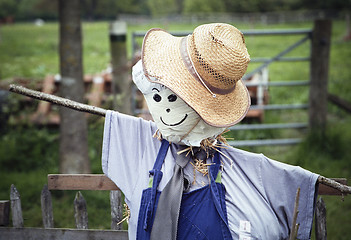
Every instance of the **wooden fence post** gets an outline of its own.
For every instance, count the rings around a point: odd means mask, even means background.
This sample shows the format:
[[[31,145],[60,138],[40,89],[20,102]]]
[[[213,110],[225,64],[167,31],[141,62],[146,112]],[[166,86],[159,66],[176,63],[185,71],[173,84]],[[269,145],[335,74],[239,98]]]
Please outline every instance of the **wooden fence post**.
[[[122,221],[123,217],[123,211],[122,202],[121,191],[117,190],[113,190],[111,192],[110,190],[110,195],[111,215],[111,229],[114,230],[122,230],[122,224],[118,224]]]
[[[127,27],[126,22],[120,21],[115,21],[110,24],[110,48],[111,52],[112,72],[112,92],[114,95],[114,100],[113,105],[114,109],[126,114],[132,114],[131,97],[131,91],[130,70],[128,66],[126,38],[127,34]],[[118,98],[116,100],[116,93],[118,94]]]
[[[10,195],[11,205],[12,217],[13,227],[17,228],[21,228],[24,227],[23,220],[22,212],[20,195],[18,191],[14,185],[12,183],[11,188]]]
[[[80,191],[78,191],[75,198],[74,203],[75,214],[76,228],[79,229],[88,229],[88,215],[86,202],[83,196]]]
[[[52,209],[52,199],[50,191],[48,190],[48,186],[45,184],[42,190],[41,195],[41,205],[43,224],[44,228],[54,228],[53,207]]]
[[[309,123],[311,130],[315,130],[317,131],[324,132],[326,124],[327,110],[328,73],[329,67],[329,57],[331,41],[331,34],[332,24],[331,20],[316,20],[314,24],[314,28],[312,37],[311,54],[310,77],[311,83],[310,83],[309,106]]]
[[[315,223],[315,234],[316,240],[327,240],[327,234],[326,215],[326,207],[324,202],[322,198],[320,197],[317,202],[316,204]]]
[[[0,226],[8,226],[9,224],[9,219],[10,205],[10,201],[6,200],[2,200],[4,201],[0,201]]]

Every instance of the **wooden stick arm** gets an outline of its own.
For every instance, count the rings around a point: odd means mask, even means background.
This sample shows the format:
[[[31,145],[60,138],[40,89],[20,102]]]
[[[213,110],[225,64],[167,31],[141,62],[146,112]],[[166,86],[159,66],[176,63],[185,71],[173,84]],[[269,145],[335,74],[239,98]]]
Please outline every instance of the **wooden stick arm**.
[[[96,107],[89,105],[80,103],[67,99],[53,95],[44,93],[13,84],[10,84],[9,91],[23,95],[40,100],[48,101],[49,102],[66,107],[79,111],[86,112],[97,115],[105,116],[107,110],[102,108]],[[341,184],[331,179],[319,175],[318,182],[327,186],[340,191],[343,194],[351,194],[351,187],[346,185]]]
[[[91,113],[96,115],[105,116],[107,110],[105,109],[89,105],[76,102],[68,99],[45,93],[38,91],[33,90],[20,86],[14,84],[10,84],[9,87],[9,91],[23,95],[40,100],[42,100],[50,102],[55,104],[73,109],[78,111]]]
[[[350,194],[351,194],[351,186],[347,186],[346,184],[346,180],[344,180],[345,184],[342,184],[334,180],[327,178],[323,176],[319,176],[318,179],[318,183],[319,183],[332,188],[340,191],[343,195]]]

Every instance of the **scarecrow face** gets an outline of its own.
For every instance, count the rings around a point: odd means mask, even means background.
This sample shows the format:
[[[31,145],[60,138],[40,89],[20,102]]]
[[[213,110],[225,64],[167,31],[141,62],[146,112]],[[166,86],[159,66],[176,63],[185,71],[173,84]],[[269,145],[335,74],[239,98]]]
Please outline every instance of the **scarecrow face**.
[[[194,146],[200,146],[200,142],[204,139],[211,137],[215,137],[224,131],[224,128],[219,128],[211,126],[205,123],[197,113],[185,102],[168,88],[162,85],[155,83],[149,81],[144,74],[142,67],[141,60],[133,68],[133,81],[144,95],[150,112],[163,138],[171,142]]]
[[[158,84],[156,84],[150,93],[144,95],[148,105],[151,114],[162,135],[162,137],[171,142],[194,146],[200,146],[200,142],[204,139],[210,137],[214,137],[223,132],[224,128],[213,127],[205,123],[195,111],[172,91],[166,87]]]
[[[182,137],[186,137],[185,135],[199,122],[200,116],[190,107],[181,99],[169,89],[161,85],[159,85],[152,88],[152,92],[144,96],[146,100],[151,114],[155,122],[163,136],[167,136],[171,141],[176,142],[181,141]]]

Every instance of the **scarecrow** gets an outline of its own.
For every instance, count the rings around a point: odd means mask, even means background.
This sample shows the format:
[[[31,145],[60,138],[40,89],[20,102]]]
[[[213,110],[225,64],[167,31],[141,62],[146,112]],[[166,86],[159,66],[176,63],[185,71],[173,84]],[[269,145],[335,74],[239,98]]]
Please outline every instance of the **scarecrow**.
[[[301,168],[274,161],[261,154],[247,152],[226,145],[225,139],[222,135],[226,128],[239,122],[246,114],[250,105],[250,98],[247,90],[241,79],[246,71],[250,59],[242,33],[231,25],[220,23],[200,25],[191,35],[184,37],[175,37],[161,29],[152,29],[147,32],[143,42],[141,59],[133,68],[133,81],[144,95],[154,122],[107,110],[105,122],[102,163],[103,171],[123,192],[131,213],[129,224],[129,239],[287,239],[291,230],[296,190],[300,187],[299,215],[296,221],[300,224],[298,239],[309,239],[312,225],[316,189],[317,175]]]

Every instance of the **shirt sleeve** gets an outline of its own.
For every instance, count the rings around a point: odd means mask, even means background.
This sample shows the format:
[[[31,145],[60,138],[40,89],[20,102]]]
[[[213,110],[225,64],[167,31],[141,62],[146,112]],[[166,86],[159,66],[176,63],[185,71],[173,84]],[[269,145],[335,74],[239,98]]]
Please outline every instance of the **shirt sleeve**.
[[[152,138],[153,134],[156,130],[156,127],[154,123],[150,121],[146,121],[140,118],[135,117],[123,114],[113,111],[106,111],[102,151],[102,167],[104,174],[108,176],[121,190],[127,198],[131,197],[137,181],[143,155],[147,146],[150,147],[158,143]]]
[[[299,187],[300,189],[300,193],[297,223],[300,224],[298,232],[298,239],[310,239],[311,232],[314,213],[314,207],[317,194],[317,183],[318,175],[311,172],[300,167],[290,165],[269,159],[262,155],[262,159],[260,168],[261,174],[261,180],[267,201],[270,203],[277,217],[282,228],[288,237],[292,225],[296,194]]]

